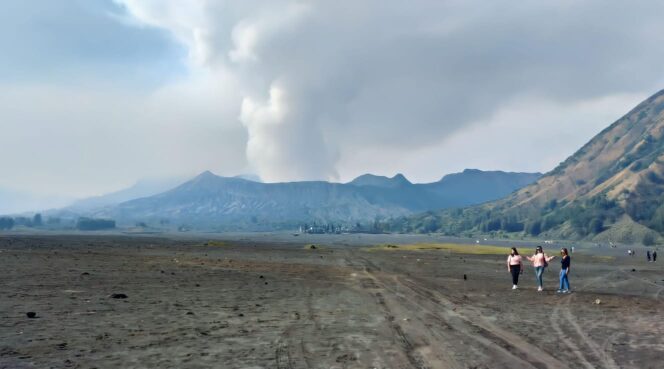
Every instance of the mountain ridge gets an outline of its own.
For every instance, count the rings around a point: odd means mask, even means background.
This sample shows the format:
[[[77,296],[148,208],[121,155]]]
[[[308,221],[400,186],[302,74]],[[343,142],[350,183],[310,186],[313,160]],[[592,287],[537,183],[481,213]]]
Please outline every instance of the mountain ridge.
[[[539,178],[539,173],[484,172],[480,171],[465,173],[472,178],[468,186],[456,185],[449,179],[426,184],[413,184],[402,175],[396,175],[391,178],[372,175],[363,175],[348,183],[334,183],[319,181],[268,183],[255,182],[240,178],[222,177],[207,171],[172,189],[152,196],[132,200],[86,213],[85,216],[116,219],[121,224],[129,225],[137,223],[161,224],[165,223],[186,225],[193,228],[226,230],[233,229],[258,230],[292,228],[303,222],[329,222],[349,224],[406,215],[425,210],[482,202],[513,191]],[[481,185],[479,193],[465,194],[467,188]]]
[[[560,238],[604,240],[609,238],[626,242],[640,242],[649,243],[664,233],[664,90],[660,90],[639,104],[600,132],[567,159],[533,183],[503,198],[479,206],[417,215],[406,219],[395,219],[391,225],[394,230],[414,230],[455,234],[490,233],[508,233]]]

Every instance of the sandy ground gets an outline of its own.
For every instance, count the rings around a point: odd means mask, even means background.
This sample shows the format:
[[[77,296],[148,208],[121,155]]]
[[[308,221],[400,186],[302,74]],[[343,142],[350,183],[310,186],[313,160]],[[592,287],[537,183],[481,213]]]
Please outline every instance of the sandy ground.
[[[545,276],[546,292],[536,293],[532,269],[527,267],[519,290],[513,292],[502,255],[468,255],[439,251],[368,251],[366,247],[353,246],[353,239],[305,250],[302,241],[270,242],[269,238],[219,241],[111,236],[0,236],[0,368],[464,368],[664,368],[664,260],[648,264],[643,257],[630,258],[613,249],[614,258],[593,256],[603,250],[588,249],[574,255],[571,281],[574,294],[556,295],[558,264],[554,261]],[[38,313],[34,320],[25,316],[28,310]],[[111,294],[127,294],[125,299],[111,298]]]

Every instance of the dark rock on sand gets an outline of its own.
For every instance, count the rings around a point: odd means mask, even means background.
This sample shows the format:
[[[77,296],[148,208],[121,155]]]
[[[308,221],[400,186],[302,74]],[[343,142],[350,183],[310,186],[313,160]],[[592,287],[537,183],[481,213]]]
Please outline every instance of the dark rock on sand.
[[[26,313],[27,317],[32,319],[37,317],[36,313],[34,312],[28,312]]]
[[[129,297],[126,294],[122,293],[114,293],[109,297],[116,299],[125,299]]]

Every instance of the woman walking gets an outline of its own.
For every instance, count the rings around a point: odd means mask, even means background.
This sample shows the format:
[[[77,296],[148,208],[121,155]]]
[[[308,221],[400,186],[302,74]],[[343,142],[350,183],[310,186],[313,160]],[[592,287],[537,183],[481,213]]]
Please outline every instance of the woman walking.
[[[559,288],[557,292],[560,293],[569,293],[570,289],[568,277],[570,271],[570,267],[571,259],[566,248],[561,249],[561,254],[562,258],[561,260],[560,283]]]
[[[536,279],[538,286],[538,292],[543,291],[543,273],[549,261],[553,260],[556,257],[554,256],[549,257],[545,255],[541,246],[537,246],[535,253],[532,257],[527,257],[528,260],[533,263],[535,270]]]
[[[516,248],[512,247],[511,252],[507,259],[508,272],[510,272],[512,277],[513,286],[512,288],[513,290],[518,288],[518,282],[519,276],[522,272],[522,258],[519,254]]]

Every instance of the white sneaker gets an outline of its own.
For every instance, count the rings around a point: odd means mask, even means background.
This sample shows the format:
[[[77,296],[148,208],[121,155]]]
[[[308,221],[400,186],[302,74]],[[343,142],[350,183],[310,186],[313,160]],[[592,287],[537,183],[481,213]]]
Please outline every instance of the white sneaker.
[[[541,292],[543,291],[543,289],[541,286],[537,288],[539,289],[536,291]]]
[[[518,288],[517,285],[513,285],[512,289],[514,290]]]

